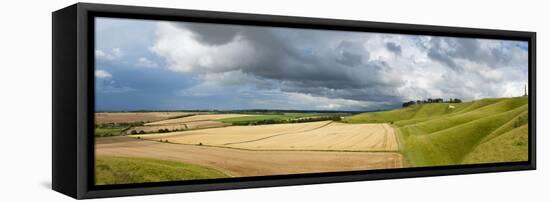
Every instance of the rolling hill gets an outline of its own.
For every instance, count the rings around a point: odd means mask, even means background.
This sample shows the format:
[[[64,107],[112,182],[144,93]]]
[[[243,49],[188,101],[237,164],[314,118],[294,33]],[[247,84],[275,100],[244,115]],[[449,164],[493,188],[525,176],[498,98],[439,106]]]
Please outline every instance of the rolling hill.
[[[228,176],[221,172],[211,168],[190,164],[173,161],[128,157],[102,156],[96,156],[96,167],[95,172],[97,185],[114,184],[126,184],[150,182],[188,180],[220,178],[226,178]]]
[[[413,105],[403,108],[387,111],[364,113],[349,117],[342,121],[349,123],[391,123],[395,127],[399,129],[400,145],[408,163],[412,166],[428,166],[483,163],[519,161],[526,161],[528,157],[528,97],[515,97],[513,98],[497,98],[485,99],[461,103],[436,103]]]

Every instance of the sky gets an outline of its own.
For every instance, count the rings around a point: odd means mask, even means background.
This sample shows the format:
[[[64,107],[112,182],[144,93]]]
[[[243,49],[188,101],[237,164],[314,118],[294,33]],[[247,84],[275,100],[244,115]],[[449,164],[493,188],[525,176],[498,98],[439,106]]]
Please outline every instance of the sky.
[[[433,98],[458,98],[465,101],[486,98],[522,96],[528,79],[528,43],[524,41],[496,40],[448,37],[340,31],[180,22],[108,18],[95,18],[95,51],[96,111],[165,110],[227,110],[250,109],[319,110],[354,111],[367,111],[396,108],[406,101]]]

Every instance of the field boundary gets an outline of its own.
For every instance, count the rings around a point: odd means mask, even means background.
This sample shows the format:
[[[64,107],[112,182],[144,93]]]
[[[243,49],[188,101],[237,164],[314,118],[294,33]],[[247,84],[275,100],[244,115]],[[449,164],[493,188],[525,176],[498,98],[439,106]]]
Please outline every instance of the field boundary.
[[[397,151],[401,154],[402,158],[401,159],[401,163],[403,167],[411,167],[412,165],[409,160],[408,158],[409,158],[405,151],[404,141],[402,139],[404,138],[400,128],[392,124],[388,124],[394,131],[396,133],[395,137],[397,144],[398,148]]]
[[[325,150],[303,149],[249,149],[243,148],[231,147],[216,145],[204,145],[190,144],[184,143],[168,142],[164,142],[159,140],[145,139],[140,139],[133,137],[128,137],[134,139],[153,142],[169,144],[182,145],[190,146],[205,147],[211,147],[218,148],[231,149],[249,151],[263,151],[267,152],[274,151],[281,151],[288,152],[297,151],[301,151],[308,152],[306,151],[317,152],[344,152],[365,153],[393,153],[402,154],[398,151],[374,150],[368,150],[370,151],[364,150]]]

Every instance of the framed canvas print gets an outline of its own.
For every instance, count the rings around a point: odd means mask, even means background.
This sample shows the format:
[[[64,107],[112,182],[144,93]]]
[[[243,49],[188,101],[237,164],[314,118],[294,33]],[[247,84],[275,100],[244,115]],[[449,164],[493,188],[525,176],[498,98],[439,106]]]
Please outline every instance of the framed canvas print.
[[[337,182],[525,170],[535,169],[535,114],[536,110],[535,61],[535,32],[495,30],[294,17],[79,3],[53,13],[53,189],[75,198],[90,198]]]

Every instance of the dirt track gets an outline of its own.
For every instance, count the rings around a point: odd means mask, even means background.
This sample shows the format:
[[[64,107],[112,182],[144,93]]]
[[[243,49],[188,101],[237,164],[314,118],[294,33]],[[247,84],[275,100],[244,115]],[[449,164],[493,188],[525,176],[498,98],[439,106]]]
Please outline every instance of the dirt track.
[[[96,155],[154,158],[159,159],[171,160],[211,167],[219,170],[231,176],[253,176],[310,173],[342,171],[378,169],[402,167],[402,158],[400,154],[395,152],[336,152],[314,151],[255,151],[205,146],[198,146],[167,143],[163,143],[147,140],[143,140],[127,137],[112,137],[108,138],[96,138]]]

